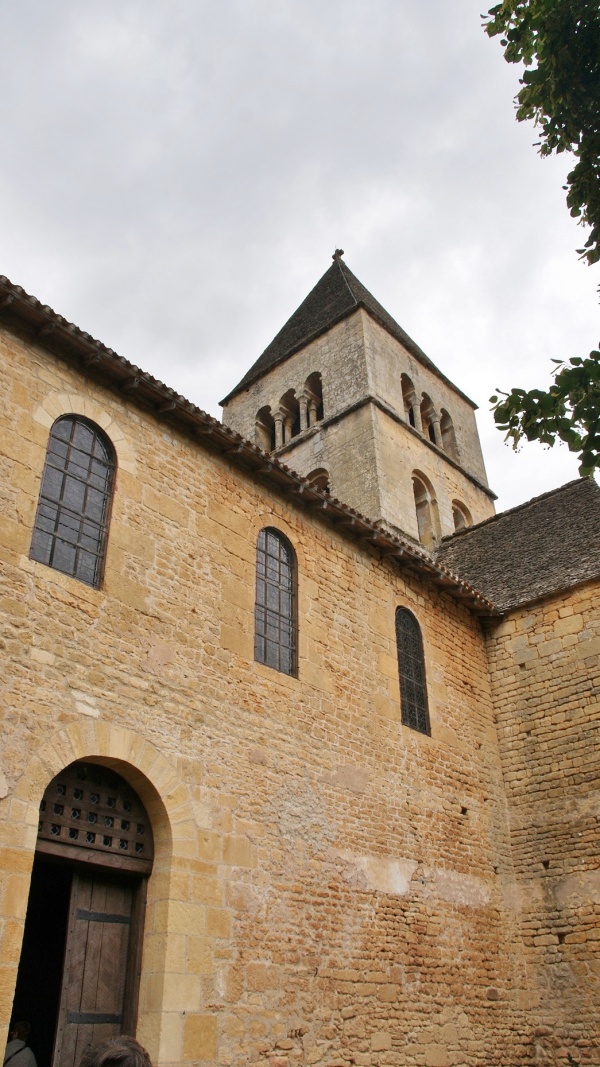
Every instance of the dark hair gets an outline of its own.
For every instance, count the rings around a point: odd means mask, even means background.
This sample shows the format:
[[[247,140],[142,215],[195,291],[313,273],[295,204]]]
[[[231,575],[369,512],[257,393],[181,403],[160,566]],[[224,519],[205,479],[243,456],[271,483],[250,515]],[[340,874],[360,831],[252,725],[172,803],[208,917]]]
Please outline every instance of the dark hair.
[[[31,1029],[29,1021],[16,1021],[9,1029],[9,1034],[16,1034],[18,1039],[28,1042],[27,1041]]]
[[[148,1053],[134,1038],[122,1035],[87,1047],[80,1062],[80,1067],[152,1067]]]

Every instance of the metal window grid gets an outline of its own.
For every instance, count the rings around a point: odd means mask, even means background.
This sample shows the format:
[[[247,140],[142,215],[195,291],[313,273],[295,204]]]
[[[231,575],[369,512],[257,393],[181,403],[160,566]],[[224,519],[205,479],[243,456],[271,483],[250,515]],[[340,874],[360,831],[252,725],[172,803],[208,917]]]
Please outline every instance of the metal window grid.
[[[37,510],[30,554],[31,558],[95,587],[100,585],[115,465],[107,444],[97,429],[85,420],[75,416],[65,416],[56,421],[50,433]]]
[[[289,675],[296,674],[296,594],[295,563],[293,549],[277,531],[267,528],[260,531],[257,546],[256,569],[255,640],[255,657],[257,661]]]
[[[401,707],[401,717],[404,724],[422,733],[429,734],[430,730],[423,646],[419,624],[411,612],[403,608],[398,608],[396,612],[396,636],[400,683]]]

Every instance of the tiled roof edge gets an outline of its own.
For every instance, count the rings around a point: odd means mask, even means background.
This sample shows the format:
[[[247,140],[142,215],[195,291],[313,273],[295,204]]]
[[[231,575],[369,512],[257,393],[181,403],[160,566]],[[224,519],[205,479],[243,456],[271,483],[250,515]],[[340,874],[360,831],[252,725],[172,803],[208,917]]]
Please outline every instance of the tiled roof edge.
[[[541,494],[511,508],[497,513],[471,526],[463,528],[443,537],[441,544],[447,544],[482,528],[498,522],[507,517],[521,511],[527,510],[539,502],[564,492],[578,485],[591,482],[600,490],[592,476],[587,476],[574,479],[560,486]]]
[[[492,500],[497,500],[497,495],[490,488],[440,448],[424,436],[407,422],[391,407],[378,397],[368,393],[362,398],[348,405],[333,415],[325,418],[312,429],[316,431],[317,427],[326,428],[339,422],[349,415],[370,404],[376,407],[413,436],[451,467],[458,471],[480,489]],[[277,450],[279,455],[293,451],[296,445],[306,438],[306,432],[300,436],[296,436]]]
[[[568,583],[558,585],[540,594],[512,601],[503,601],[498,607],[498,613],[496,617],[498,621],[516,611],[549,601],[569,593],[573,590],[588,584],[591,585],[597,583],[599,576],[589,575],[581,578],[570,581]]]
[[[347,505],[310,485],[306,479],[193,404],[185,398],[85,332],[4,276],[0,276],[0,318],[9,330],[14,321],[31,329],[31,339],[66,361],[78,357],[82,371],[100,379],[103,384],[159,418],[166,419],[207,447],[211,447],[248,473],[262,477],[279,493],[293,494],[295,501],[306,504],[314,514],[343,534],[375,548],[383,558],[392,558],[469,607],[475,614],[489,616],[499,615],[495,605],[447,568],[402,539],[384,532],[381,527]]]

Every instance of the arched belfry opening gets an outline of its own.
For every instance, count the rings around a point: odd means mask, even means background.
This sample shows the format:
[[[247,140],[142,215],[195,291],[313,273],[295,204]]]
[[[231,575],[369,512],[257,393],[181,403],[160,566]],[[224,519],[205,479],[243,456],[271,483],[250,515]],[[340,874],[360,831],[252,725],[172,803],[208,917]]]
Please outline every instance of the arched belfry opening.
[[[146,883],[153,867],[153,831],[143,804],[128,782],[112,769],[88,760],[70,764],[48,784],[40,805],[38,834],[12,1018],[27,1018],[33,1026],[30,1041],[40,1067],[77,1067],[86,1045],[123,1033],[135,1033]]]
[[[279,415],[282,421],[282,443],[286,444],[300,432],[300,413],[299,402],[293,389],[290,389],[281,397],[279,409]]]
[[[413,490],[419,540],[428,550],[433,550],[440,539],[441,533],[437,501],[433,488],[429,480],[420,471],[414,471],[412,478]]]
[[[312,486],[324,492],[330,493],[329,478],[329,471],[325,468],[316,468],[307,475],[306,478],[307,482]]]
[[[423,434],[434,444],[441,444],[436,433],[436,420],[439,434],[439,420],[436,414],[431,398],[424,392],[420,407],[420,414]]]
[[[473,525],[472,517],[466,506],[457,500],[452,500],[452,512],[454,525],[454,529],[457,531]]]
[[[417,423],[416,416],[421,414],[418,405],[418,401],[416,391],[413,382],[407,374],[401,374],[401,381],[403,404],[406,420],[413,428],[417,428]]]
[[[320,372],[313,372],[306,380],[304,388],[303,395],[306,405],[306,413],[305,417],[307,426],[311,426],[323,419],[324,415],[322,381]]]
[[[451,416],[443,407],[440,413],[440,428],[443,450],[457,462],[459,461],[459,456],[455,431]]]
[[[255,438],[256,444],[266,452],[270,452],[274,450],[276,446],[275,421],[271,412],[271,408],[267,405],[262,407],[257,413],[255,425]]]

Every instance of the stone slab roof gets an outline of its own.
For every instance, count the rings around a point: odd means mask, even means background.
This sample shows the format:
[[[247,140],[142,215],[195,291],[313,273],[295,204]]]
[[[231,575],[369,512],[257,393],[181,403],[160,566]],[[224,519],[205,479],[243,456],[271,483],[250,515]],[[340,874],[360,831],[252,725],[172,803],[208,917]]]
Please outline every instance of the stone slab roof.
[[[355,276],[341,258],[341,252],[335,252],[332,265],[324,274],[313,289],[241,380],[220,403],[224,405],[238,393],[358,309],[363,308],[409,352],[423,365],[433,372],[475,408],[475,404],[439,371],[429,358]]]
[[[495,604],[496,608],[503,612],[559,592],[582,582],[600,577],[600,488],[593,479],[586,478],[573,481],[558,489],[542,495],[473,527],[463,530],[444,540],[435,558],[457,574]]]

